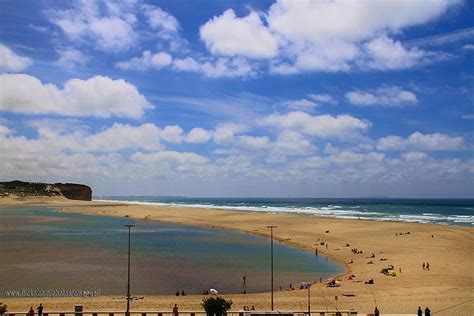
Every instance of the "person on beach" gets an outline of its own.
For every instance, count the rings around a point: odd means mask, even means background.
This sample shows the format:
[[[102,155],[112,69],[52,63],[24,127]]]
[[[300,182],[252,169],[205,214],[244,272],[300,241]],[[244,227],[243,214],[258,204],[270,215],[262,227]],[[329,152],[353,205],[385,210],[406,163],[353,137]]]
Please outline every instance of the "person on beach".
[[[380,316],[380,313],[377,307],[375,307],[374,314],[374,316]]]
[[[177,296],[181,295],[180,294],[179,290],[177,290],[175,294]]]
[[[176,303],[173,308],[173,316],[178,316],[179,314],[178,307]]]
[[[43,307],[41,303],[40,303],[38,307],[37,306],[38,316],[42,316],[43,312]]]
[[[422,316],[422,311],[421,307],[418,307],[417,314],[417,316]]]
[[[185,296],[186,295],[184,290],[182,290],[181,295],[181,296]]]
[[[430,269],[430,267],[429,263],[426,263],[426,268],[429,272]]]
[[[425,316],[430,316],[431,314],[431,312],[429,308],[427,307],[426,306],[425,312]]]
[[[424,271],[425,269],[425,262],[423,262],[422,267]]]
[[[35,311],[34,313],[33,307],[30,307],[30,309],[28,313],[27,312],[27,316],[34,316],[35,315]]]

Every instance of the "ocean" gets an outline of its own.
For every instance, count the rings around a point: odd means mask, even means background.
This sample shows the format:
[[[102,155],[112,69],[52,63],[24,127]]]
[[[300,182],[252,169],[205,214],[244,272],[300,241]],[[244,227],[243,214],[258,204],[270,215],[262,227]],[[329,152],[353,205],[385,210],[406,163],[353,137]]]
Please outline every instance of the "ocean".
[[[313,215],[338,218],[361,219],[381,221],[393,221],[426,223],[446,225],[470,226],[474,224],[474,199],[403,199],[381,198],[358,198],[354,199],[344,198],[215,198],[158,197],[154,196],[101,196],[93,199],[100,200],[127,202],[148,205],[158,205],[181,206],[200,208],[214,208],[226,210],[237,210],[255,212]]]

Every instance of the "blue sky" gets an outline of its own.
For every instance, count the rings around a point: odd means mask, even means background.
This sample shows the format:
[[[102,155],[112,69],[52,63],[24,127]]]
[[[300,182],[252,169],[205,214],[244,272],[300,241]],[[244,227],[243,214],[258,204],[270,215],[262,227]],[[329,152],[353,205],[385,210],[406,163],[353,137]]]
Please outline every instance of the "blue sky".
[[[474,197],[473,179],[474,68],[474,2],[461,0],[365,1],[288,0],[274,1],[42,1],[2,1],[0,8],[0,180],[59,181],[90,183],[96,195],[156,195],[274,197],[346,197],[369,196],[416,197]]]

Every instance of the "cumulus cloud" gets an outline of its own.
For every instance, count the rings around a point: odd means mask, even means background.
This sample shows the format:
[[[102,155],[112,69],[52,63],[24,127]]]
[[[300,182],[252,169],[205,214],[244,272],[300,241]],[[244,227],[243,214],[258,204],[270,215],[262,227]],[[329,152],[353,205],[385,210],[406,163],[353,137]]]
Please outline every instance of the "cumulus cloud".
[[[374,90],[364,91],[350,91],[345,94],[346,99],[352,104],[356,105],[367,106],[375,106],[398,107],[408,105],[418,104],[417,96],[412,92],[401,88],[397,86],[384,86],[386,87],[381,87]]]
[[[137,35],[133,28],[136,18],[133,13],[133,3],[98,3],[90,1],[75,2],[72,8],[64,10],[48,10],[46,13],[50,21],[61,29],[70,41],[93,41],[98,49],[111,52],[127,50],[136,44]]]
[[[0,92],[0,110],[30,114],[43,114],[48,113],[69,116],[87,116],[106,117],[117,116],[137,119],[143,116],[144,111],[154,107],[139,92],[135,86],[121,79],[116,80],[102,76],[95,76],[85,80],[79,79],[71,79],[65,82],[62,88],[52,84],[45,84],[35,77],[23,74],[2,74],[0,78],[0,84],[2,88]]]
[[[148,24],[154,29],[158,29],[158,30],[163,33],[159,34],[164,37],[172,37],[178,32],[180,27],[178,22],[175,17],[164,11],[161,8],[151,5],[146,4],[141,6],[144,11],[144,14],[147,19]]]
[[[260,124],[267,126],[271,126],[299,132],[308,135],[322,137],[341,137],[353,135],[366,130],[370,127],[370,122],[356,118],[349,115],[337,115],[339,116],[326,115],[312,116],[307,113],[296,111],[285,114],[273,114],[263,118]]]
[[[260,17],[256,12],[252,12],[245,17],[240,18],[236,16],[233,10],[229,9],[224,12],[221,16],[214,17],[200,28],[200,35],[210,52],[217,55],[232,56],[239,55],[254,58],[269,58],[276,55],[278,47],[277,41],[268,29],[264,26]]]
[[[157,53],[153,54],[149,50],[145,50],[140,57],[135,57],[129,60],[116,63],[116,67],[125,70],[145,70],[151,68],[157,69],[158,70],[165,67],[169,66],[172,62],[172,58],[169,54],[162,52]]]
[[[382,151],[393,150],[404,150],[411,149],[416,150],[439,151],[453,151],[466,149],[466,146],[463,137],[454,137],[444,134],[438,133],[428,134],[424,134],[420,132],[416,132],[405,138],[393,135],[380,138],[377,143],[377,149]]]
[[[271,145],[270,151],[270,155],[284,156],[288,156],[311,155],[315,151],[316,147],[308,140],[304,136],[299,133],[295,131],[282,131],[278,136],[276,140]]]
[[[30,58],[17,55],[8,47],[0,43],[0,72],[4,73],[5,72],[19,72],[26,69],[32,64],[32,60]]]
[[[268,137],[266,136],[253,136],[243,135],[238,137],[238,145],[246,149],[253,150],[260,150],[265,148],[269,145],[270,141]]]
[[[408,49],[402,46],[400,42],[391,39],[384,35],[373,40],[365,44],[364,49],[365,47],[367,53],[366,60],[360,62],[363,68],[367,67],[371,69],[387,70],[408,68],[425,63],[429,62],[436,58],[441,58],[441,56],[437,57],[433,53],[431,54],[417,48]]]
[[[206,143],[210,140],[212,136],[211,132],[202,128],[194,128],[187,134],[186,139],[186,141],[190,143],[200,144],[202,143]]]
[[[240,124],[232,123],[226,123],[222,124],[219,124],[216,128],[213,134],[213,139],[216,144],[226,144],[230,143],[234,140],[234,136],[242,133],[248,130],[248,127],[244,125]]]
[[[327,94],[316,94],[312,93],[314,94],[308,94],[308,97],[319,104],[330,104],[335,105],[333,104],[338,104],[338,101],[331,96]]]
[[[239,57],[228,58],[224,57],[199,60],[199,61],[191,57],[188,57],[180,59],[175,59],[173,62],[173,68],[180,71],[196,72],[200,73],[207,77],[213,78],[226,77],[252,77],[256,75],[257,71],[254,64],[248,62],[245,58]]]
[[[307,71],[317,71],[334,72],[358,69],[366,70],[371,69],[386,70],[401,69],[418,66],[444,58],[443,56],[422,50],[413,46],[408,48],[390,37],[409,27],[426,23],[440,16],[450,8],[461,3],[461,0],[399,1],[393,0],[380,2],[374,1],[300,1],[278,0],[264,13],[259,14],[253,11],[245,17],[237,17],[233,10],[229,9],[219,16],[213,18],[201,27],[201,37],[211,54],[231,56],[242,56],[256,58],[270,58],[270,71],[279,74],[292,74]]]
[[[87,57],[78,50],[70,47],[70,48],[63,49],[59,49],[58,52],[59,56],[58,63],[70,68],[86,64],[88,62],[89,58]]]

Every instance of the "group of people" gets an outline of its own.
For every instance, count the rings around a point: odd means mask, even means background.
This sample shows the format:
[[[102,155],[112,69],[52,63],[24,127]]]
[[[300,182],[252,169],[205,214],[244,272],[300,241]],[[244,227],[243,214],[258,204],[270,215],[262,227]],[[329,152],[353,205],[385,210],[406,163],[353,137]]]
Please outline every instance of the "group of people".
[[[179,290],[178,289],[175,294],[177,296],[181,296],[179,295],[184,296],[186,295],[184,290],[181,291],[181,295]]]
[[[426,316],[430,316],[431,314],[431,312],[429,308],[427,306],[425,309],[425,314]],[[418,307],[417,316],[421,316],[423,315],[423,311],[422,311],[421,307]]]
[[[244,306],[243,309],[245,311],[250,311],[253,310],[251,311],[255,310],[255,306],[253,305],[251,307],[247,306]]]
[[[41,303],[40,303],[38,307],[36,309],[38,312],[38,316],[42,316],[43,312],[43,307]],[[27,315],[28,316],[33,316],[35,315],[35,311],[34,311],[33,307],[30,307],[30,309]]]

